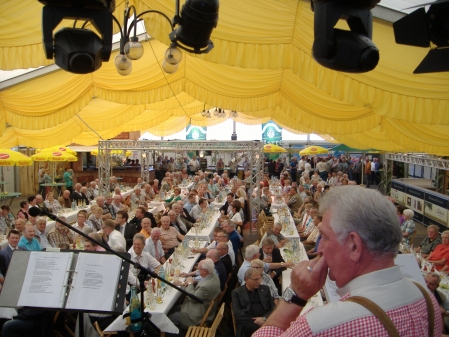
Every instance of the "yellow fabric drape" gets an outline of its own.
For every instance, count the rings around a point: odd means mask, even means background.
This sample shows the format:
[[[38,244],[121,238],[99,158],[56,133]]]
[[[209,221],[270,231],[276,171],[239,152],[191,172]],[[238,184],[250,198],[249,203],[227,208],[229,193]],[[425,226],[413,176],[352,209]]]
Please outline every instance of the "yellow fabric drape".
[[[247,0],[227,0],[220,3],[220,20],[211,37],[216,47],[207,55],[185,54],[177,72],[170,75],[163,73],[160,66],[168,43],[169,24],[161,15],[151,14],[144,17],[148,33],[155,38],[144,44],[145,53],[141,60],[133,61],[133,72],[125,77],[118,75],[113,62],[116,52],[94,74],[76,75],[59,70],[16,85],[0,92],[0,147],[24,146],[43,147],[74,142],[86,145],[96,144],[100,136],[106,139],[126,131],[146,130],[158,136],[165,136],[181,130],[189,123],[207,127],[224,121],[214,116],[207,118],[201,116],[201,110],[216,107],[239,111],[236,121],[248,124],[264,123],[271,119],[289,131],[320,134],[328,139],[361,148],[375,148],[386,151],[417,151],[449,156],[449,73],[415,74],[411,73],[427,53],[427,49],[396,45],[391,24],[375,19],[373,23],[373,39],[380,51],[381,58],[376,70],[363,74],[341,73],[324,68],[317,64],[311,55],[313,39],[313,15],[307,2],[286,0],[269,0],[258,2]],[[41,4],[35,0],[7,1],[0,2],[0,69],[36,67],[53,63],[44,57],[41,40]],[[140,12],[151,9],[161,11],[171,18],[174,12],[174,2],[170,0],[134,0],[129,2]],[[119,0],[114,14],[121,21],[125,0]],[[341,22],[337,25],[343,29],[347,23]]]

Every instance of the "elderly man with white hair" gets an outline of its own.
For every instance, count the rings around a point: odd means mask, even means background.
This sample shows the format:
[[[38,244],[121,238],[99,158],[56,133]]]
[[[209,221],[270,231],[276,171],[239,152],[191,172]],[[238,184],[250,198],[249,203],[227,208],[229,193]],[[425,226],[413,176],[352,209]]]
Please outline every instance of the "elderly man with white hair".
[[[145,238],[142,234],[138,233],[134,235],[132,242],[132,246],[129,248],[128,252],[131,256],[131,261],[138,263],[142,266],[149,269],[153,272],[158,273],[161,265],[159,261],[153,257],[150,253],[144,250],[145,244]],[[138,285],[137,275],[139,270],[132,265],[131,264],[129,270],[134,276],[131,281],[128,277],[128,283],[130,280],[132,285]]]
[[[160,228],[155,228],[153,229],[152,229],[150,238],[146,239],[144,250],[151,254],[153,257],[163,265],[166,262],[164,250],[163,251],[161,240],[160,242],[161,232]]]
[[[191,326],[198,326],[200,323],[211,302],[220,292],[220,282],[217,275],[214,272],[214,262],[208,258],[199,262],[198,267],[199,274],[201,278],[198,282],[194,281],[192,277],[188,277],[184,283],[177,281],[173,282],[177,285],[182,285],[186,291],[194,295],[204,301],[200,303],[186,296],[184,301],[180,308],[175,308],[178,310],[170,314],[169,317],[172,322],[183,330],[187,330]],[[211,322],[215,316],[216,308],[214,305],[208,316],[206,321]]]
[[[97,196],[98,198],[99,193],[96,182],[95,181],[91,181],[93,182],[90,182],[90,186],[87,188],[87,192],[86,194],[89,200],[94,200]]]
[[[49,242],[52,247],[59,247],[60,244],[69,244],[71,247],[74,242],[75,242],[74,237],[71,230],[58,222],[56,222],[54,228],[48,233],[47,237]],[[63,216],[59,216],[59,220],[60,219],[65,222],[66,218]]]
[[[377,191],[353,186],[345,186],[329,190],[320,205],[320,212],[324,216],[319,228],[322,237],[318,249],[318,255],[314,260],[300,262],[292,271],[291,284],[284,292],[283,299],[261,328],[252,337],[279,336],[287,337],[294,336],[391,336],[395,334],[402,336],[441,336],[442,330],[441,314],[434,315],[434,324],[429,326],[431,311],[439,313],[439,306],[433,295],[429,295],[423,287],[403,276],[399,266],[395,265],[395,260],[402,237],[394,205]],[[327,277],[336,282],[337,291],[342,300],[319,307],[315,307],[300,316],[308,300],[324,286]],[[377,305],[391,320],[389,326],[393,331],[387,332],[383,323],[371,310]],[[361,296],[369,301],[360,301]]]
[[[119,212],[124,206],[121,201],[122,201],[122,196],[118,195],[114,195],[113,200],[111,205],[113,208],[115,213]]]
[[[410,239],[413,234],[415,230],[415,224],[413,219],[414,215],[414,211],[410,209],[407,209],[403,211],[404,219],[406,220],[402,223],[401,228],[403,238],[405,238],[406,242],[409,243]]]
[[[81,191],[82,186],[80,183],[76,183],[74,187],[74,191],[72,192],[70,196],[71,200],[75,200],[77,203],[82,201],[84,200],[87,206],[88,204],[89,206],[89,200],[85,194]]]
[[[130,198],[131,202],[131,208],[134,209],[135,209],[145,202],[145,197],[142,193],[142,189],[138,186],[134,188],[134,191]]]
[[[134,189],[139,188],[141,188],[144,183],[142,179],[143,178],[139,178],[137,179],[137,183],[134,188]]]
[[[102,220],[112,219],[112,215],[109,208],[105,203],[105,198],[102,196],[100,196],[96,198],[96,203],[103,211],[102,216]]]
[[[259,251],[259,247],[255,245],[250,245],[246,247],[245,254],[245,259],[240,268],[237,275],[239,281],[242,286],[245,282],[244,277],[247,269],[251,268],[251,262],[256,259],[259,259],[260,252]],[[294,266],[293,262],[270,263],[265,263],[264,261],[264,266],[263,271],[267,272],[268,270],[272,270],[280,268]]]
[[[47,222],[46,217],[38,217],[36,222],[35,229],[35,237],[39,243],[42,248],[46,248],[51,246],[47,237],[46,230],[46,224]]]

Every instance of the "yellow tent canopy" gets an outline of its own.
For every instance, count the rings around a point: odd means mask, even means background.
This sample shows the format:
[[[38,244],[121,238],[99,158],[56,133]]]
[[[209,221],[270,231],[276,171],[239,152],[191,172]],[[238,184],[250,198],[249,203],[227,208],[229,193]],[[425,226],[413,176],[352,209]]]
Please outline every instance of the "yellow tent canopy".
[[[227,0],[221,2],[219,23],[212,36],[215,47],[208,55],[185,54],[177,72],[171,76],[161,72],[160,64],[168,44],[169,25],[160,15],[144,16],[146,29],[154,39],[144,44],[145,53],[142,59],[133,62],[133,72],[125,77],[118,75],[113,65],[116,52],[97,72],[86,75],[77,75],[58,70],[8,88],[0,92],[0,147],[26,146],[41,147],[73,143],[93,146],[100,138],[109,139],[122,132],[145,130],[159,136],[171,134],[191,124],[205,126],[219,124],[224,119],[202,117],[200,113],[205,108],[219,107],[240,112],[237,121],[249,124],[258,124],[272,120],[289,131],[307,133],[314,132],[356,148],[374,148],[385,151],[427,152],[442,155],[449,155],[449,72],[415,75],[413,71],[427,53],[427,49],[395,44],[391,23],[375,19],[373,23],[373,40],[380,51],[380,63],[374,71],[363,74],[342,73],[323,68],[314,61],[311,55],[313,39],[313,14],[307,1],[279,1]],[[41,31],[41,4],[34,0],[25,0],[18,2],[4,1],[0,3],[0,69],[28,68],[52,64],[44,56]],[[130,0],[139,13],[148,9],[159,10],[172,18],[175,4],[172,0]],[[120,18],[126,0],[118,0],[115,15]],[[346,23],[342,22],[337,27],[345,28]]]

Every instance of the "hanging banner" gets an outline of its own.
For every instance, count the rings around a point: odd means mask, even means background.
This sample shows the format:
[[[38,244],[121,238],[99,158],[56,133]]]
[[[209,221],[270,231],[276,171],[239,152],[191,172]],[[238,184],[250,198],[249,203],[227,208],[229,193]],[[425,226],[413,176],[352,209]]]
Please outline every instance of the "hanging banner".
[[[202,127],[189,124],[186,129],[186,140],[206,140],[207,128],[208,127]]]
[[[282,139],[282,128],[272,121],[269,121],[269,122],[262,124],[262,141],[266,144],[274,144],[278,145],[281,143]]]

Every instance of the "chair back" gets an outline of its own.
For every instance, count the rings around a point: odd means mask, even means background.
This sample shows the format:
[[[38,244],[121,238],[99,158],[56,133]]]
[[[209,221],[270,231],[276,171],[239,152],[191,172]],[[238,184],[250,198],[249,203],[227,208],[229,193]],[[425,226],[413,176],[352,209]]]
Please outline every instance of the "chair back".
[[[238,334],[237,333],[236,324],[236,322],[234,314],[232,307],[232,302],[230,305],[231,310],[232,322],[233,323],[234,335]]]
[[[101,330],[99,326],[98,321],[95,321],[94,324],[94,326],[96,330],[100,337],[105,337],[105,336]]]
[[[229,282],[232,276],[232,271],[228,274],[225,284],[227,285]]]
[[[228,286],[226,283],[225,285],[222,292],[217,296],[216,301],[217,305],[219,305],[221,303],[222,299],[228,288]]]
[[[211,300],[210,304],[204,315],[202,320],[199,325],[199,327],[204,327],[206,324],[207,316],[208,318],[209,314],[213,307],[215,302],[214,300]]]
[[[215,336],[216,331],[223,317],[224,313],[225,304],[223,303],[220,308],[210,328],[210,333],[209,331],[208,337],[212,337]]]

